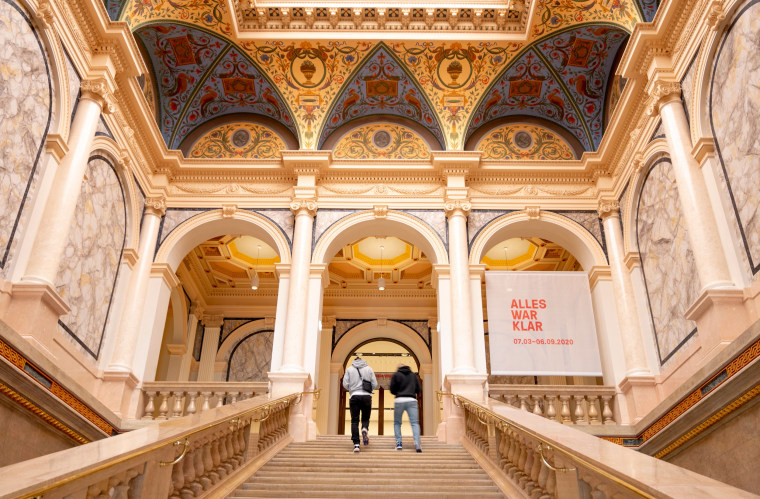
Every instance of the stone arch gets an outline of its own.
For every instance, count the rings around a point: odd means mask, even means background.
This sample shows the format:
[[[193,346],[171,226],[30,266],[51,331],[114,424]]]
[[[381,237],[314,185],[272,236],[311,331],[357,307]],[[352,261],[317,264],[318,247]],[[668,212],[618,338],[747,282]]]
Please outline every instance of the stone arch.
[[[290,264],[290,249],[287,239],[277,226],[264,216],[249,211],[239,210],[229,216],[224,216],[222,210],[214,210],[193,217],[181,224],[169,234],[160,247],[154,259],[154,263],[167,263],[175,272],[184,257],[195,247],[210,238],[223,234],[247,234],[258,238],[270,245],[276,250],[283,264]]]
[[[607,260],[601,245],[586,229],[568,218],[555,213],[542,211],[537,219],[530,217],[526,210],[508,214],[498,218],[485,227],[474,239],[470,253],[470,265],[478,265],[484,254],[495,244],[511,237],[532,236],[543,237],[563,246],[579,261],[586,272],[595,266],[607,266]]]
[[[390,320],[381,326],[379,321],[375,320],[357,325],[344,334],[334,347],[330,362],[342,364],[355,348],[363,343],[374,340],[390,339],[401,343],[415,355],[420,363],[420,371],[423,365],[432,363],[432,357],[425,343],[415,331],[406,325]]]
[[[236,346],[244,339],[251,334],[266,331],[273,331],[273,324],[269,323],[266,319],[258,319],[244,324],[233,330],[222,342],[217,352],[215,362],[224,362],[229,360],[230,355]]]
[[[636,209],[641,189],[644,181],[652,164],[656,161],[664,157],[669,157],[669,151],[665,139],[658,139],[651,142],[643,152],[643,157],[640,163],[641,167],[633,173],[629,181],[628,190],[624,204],[620,205],[621,213],[621,222],[623,230],[624,245],[626,252],[631,251],[639,252],[636,240]]]
[[[385,216],[378,216],[372,211],[364,211],[350,215],[339,220],[331,226],[321,235],[314,248],[312,256],[312,264],[327,264],[336,253],[340,247],[363,237],[372,236],[394,236],[411,243],[422,249],[432,264],[445,264],[448,260],[446,248],[438,234],[422,221],[415,217],[402,212],[394,211],[388,211]]]

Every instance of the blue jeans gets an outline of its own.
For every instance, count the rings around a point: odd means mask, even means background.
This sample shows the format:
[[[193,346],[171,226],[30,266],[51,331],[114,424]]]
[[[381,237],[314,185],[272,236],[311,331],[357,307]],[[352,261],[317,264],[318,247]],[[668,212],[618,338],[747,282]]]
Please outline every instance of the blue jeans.
[[[401,424],[404,411],[408,413],[409,420],[412,428],[414,443],[417,448],[421,447],[420,440],[420,430],[418,410],[418,406],[417,401],[410,401],[406,402],[395,402],[394,411],[394,429],[395,439],[397,443],[401,442]]]

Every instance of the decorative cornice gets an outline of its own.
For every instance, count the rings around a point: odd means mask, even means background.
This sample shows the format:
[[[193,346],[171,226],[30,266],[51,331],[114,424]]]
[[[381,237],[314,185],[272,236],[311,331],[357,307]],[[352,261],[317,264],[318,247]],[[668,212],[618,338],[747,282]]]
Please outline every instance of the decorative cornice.
[[[302,199],[298,198],[291,199],[290,207],[291,211],[296,215],[303,214],[305,213],[312,217],[314,217],[318,208],[318,204],[315,198]]]
[[[147,197],[145,200],[145,212],[154,215],[158,217],[163,217],[166,211],[167,205],[165,196],[161,195],[157,196]]]

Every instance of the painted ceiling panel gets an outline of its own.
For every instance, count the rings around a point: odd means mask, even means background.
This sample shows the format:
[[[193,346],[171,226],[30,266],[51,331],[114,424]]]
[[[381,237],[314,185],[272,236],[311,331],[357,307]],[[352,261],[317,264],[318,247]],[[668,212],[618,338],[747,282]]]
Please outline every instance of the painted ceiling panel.
[[[387,116],[391,115],[410,119],[424,126],[436,137],[442,146],[445,142],[438,120],[425,95],[414,80],[404,69],[385,44],[381,43],[373,54],[366,60],[361,68],[351,77],[333,106],[320,136],[319,147],[329,135],[341,126],[356,118],[370,115]]]
[[[607,26],[587,26],[565,32],[542,42],[538,46],[540,52],[565,84],[570,95],[575,103],[592,139],[594,149],[596,149],[601,141],[603,130],[603,110],[604,96],[612,66],[619,48],[626,37],[626,33],[620,29]]]
[[[219,126],[207,132],[196,141],[190,150],[189,158],[209,158],[213,159],[230,158],[263,159],[280,157],[280,150],[288,149],[286,144],[275,132],[259,124],[243,122],[234,122]]]
[[[253,113],[270,117],[289,128],[298,137],[296,126],[288,107],[282,101],[278,93],[264,76],[238,48],[231,48],[224,52],[219,60],[207,74],[207,78],[202,82],[189,103],[185,108],[170,143],[170,148],[177,148],[187,134],[195,128],[210,119],[234,113]]]
[[[173,24],[160,24],[141,28],[134,34],[143,43],[154,72],[159,100],[158,120],[162,136],[170,148],[176,148],[170,140],[189,100],[208,71],[222,52],[228,47],[228,43],[203,31],[185,26]]]
[[[572,134],[587,148],[591,148],[590,134],[586,130],[578,112],[549,67],[538,53],[530,49],[514,62],[494,85],[479,105],[471,122],[468,136],[485,123],[505,117],[525,115],[538,117],[557,123],[567,129]]]

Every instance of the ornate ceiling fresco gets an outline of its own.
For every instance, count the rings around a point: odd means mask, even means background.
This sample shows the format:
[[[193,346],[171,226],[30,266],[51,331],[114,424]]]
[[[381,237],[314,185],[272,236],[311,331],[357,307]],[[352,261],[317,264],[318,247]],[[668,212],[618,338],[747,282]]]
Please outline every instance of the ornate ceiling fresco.
[[[430,158],[429,146],[420,136],[410,129],[400,125],[389,123],[377,123],[358,127],[339,139],[333,149],[333,157],[337,159],[425,159]]]
[[[191,146],[189,157],[194,158],[231,158],[264,159],[280,157],[280,151],[287,148],[283,140],[269,129],[259,124],[243,122],[234,122],[219,126],[206,133]]]
[[[343,136],[356,118],[374,117],[377,122],[408,120],[424,127],[443,149],[460,150],[482,126],[491,127],[507,118],[530,117],[545,119],[556,137],[569,133],[589,152],[597,149],[604,133],[605,105],[614,105],[609,89],[616,61],[632,29],[638,22],[650,20],[656,11],[657,0],[536,0],[536,5],[526,4],[524,12],[533,12],[520,33],[513,33],[509,23],[496,20],[487,28],[504,36],[473,36],[471,41],[433,41],[447,36],[434,30],[452,26],[454,14],[467,15],[468,9],[445,9],[446,19],[435,21],[436,9],[424,10],[430,21],[398,30],[428,30],[425,42],[419,34],[404,41],[397,37],[378,42],[379,34],[360,39],[362,29],[381,29],[376,18],[360,20],[357,15],[389,16],[392,9],[359,9],[342,29],[356,31],[350,36],[318,37],[298,40],[296,36],[308,37],[306,21],[299,21],[298,15],[315,16],[314,7],[267,7],[266,16],[278,18],[273,35],[255,38],[237,28],[244,13],[231,11],[232,2],[225,0],[105,0],[111,19],[127,21],[142,48],[152,75],[146,75],[146,94],[155,94],[157,122],[168,148],[176,150],[189,135],[195,137],[210,132],[211,121],[227,115],[247,113],[254,124],[260,116],[279,122],[296,136],[302,149],[319,149],[336,132]],[[222,152],[217,157],[239,157]],[[311,17],[312,27],[320,24]]]
[[[521,159],[542,160],[570,160],[577,159],[572,147],[564,139],[545,127],[531,124],[509,124],[497,128],[489,132],[481,140],[475,148],[483,152],[482,159],[504,159],[517,160]]]

